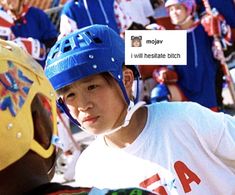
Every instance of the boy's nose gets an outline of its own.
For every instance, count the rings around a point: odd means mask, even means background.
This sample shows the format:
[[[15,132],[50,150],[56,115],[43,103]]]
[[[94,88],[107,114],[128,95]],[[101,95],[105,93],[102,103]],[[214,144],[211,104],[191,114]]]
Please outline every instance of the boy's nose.
[[[78,98],[78,103],[77,105],[78,111],[83,111],[81,112],[88,110],[90,107],[91,109],[93,105],[89,98],[90,97],[86,97],[82,95]]]

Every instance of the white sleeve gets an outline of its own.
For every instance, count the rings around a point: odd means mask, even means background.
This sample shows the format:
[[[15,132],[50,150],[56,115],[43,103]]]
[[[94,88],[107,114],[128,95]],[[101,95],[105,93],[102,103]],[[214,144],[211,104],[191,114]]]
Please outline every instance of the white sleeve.
[[[143,8],[143,9],[145,16],[145,17],[154,16],[154,10],[151,4],[150,0],[144,0],[146,1],[142,0],[141,1]]]
[[[133,21],[132,20],[130,16],[126,14],[121,4],[122,3],[118,3],[117,0],[115,0],[114,3],[114,11],[116,22],[118,26],[118,27],[120,30],[120,34],[124,33],[126,29],[128,29],[131,25]]]
[[[235,161],[235,118],[231,116],[225,115],[224,114],[223,121],[223,127],[222,133],[221,135],[215,151],[218,156],[224,159],[229,161],[231,160]]]
[[[21,37],[18,37],[12,41],[18,44],[17,45],[21,46],[20,47],[29,53],[34,59],[39,60],[45,60],[46,56],[46,49],[45,44],[41,43],[38,39],[35,39],[31,37],[25,38]]]
[[[235,117],[222,113],[217,113],[210,110],[195,103],[196,106],[190,108],[190,114],[187,118],[195,130],[196,135],[201,142],[203,144],[213,153],[217,156],[222,160],[230,162],[234,160],[233,165],[235,170]]]
[[[0,38],[6,40],[10,40],[15,39],[15,37],[11,29],[11,28],[14,24],[14,22],[12,18],[9,14],[4,11],[0,9]]]
[[[61,15],[60,24],[60,34],[63,35],[63,36],[68,34],[72,32],[77,29],[77,25],[75,21],[68,17],[67,15],[63,14]]]

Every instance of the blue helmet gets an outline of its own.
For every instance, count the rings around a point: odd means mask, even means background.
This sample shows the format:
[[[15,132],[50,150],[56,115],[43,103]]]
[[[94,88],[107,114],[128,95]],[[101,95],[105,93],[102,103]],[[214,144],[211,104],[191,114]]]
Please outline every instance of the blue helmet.
[[[124,63],[125,55],[124,41],[122,39],[117,33],[107,26],[103,25],[93,25],[78,30],[64,37],[57,42],[51,49],[48,55],[46,63],[45,72],[46,75],[49,79],[56,91],[76,81],[86,77],[92,75],[104,72],[109,72],[118,83],[122,91],[128,106],[130,101],[126,92],[124,85],[122,81],[123,77],[122,71],[122,67]],[[134,66],[129,66],[133,71],[135,76],[139,76],[137,68]]]

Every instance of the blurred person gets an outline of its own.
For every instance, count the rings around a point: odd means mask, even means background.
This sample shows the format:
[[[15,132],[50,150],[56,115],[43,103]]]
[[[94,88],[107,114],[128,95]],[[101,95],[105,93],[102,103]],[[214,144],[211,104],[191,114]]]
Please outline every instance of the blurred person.
[[[181,66],[175,65],[174,68],[178,76],[177,84],[189,102],[190,101],[196,102],[202,105],[215,111],[218,111],[218,107],[216,93],[216,73],[219,66],[219,62],[215,58],[213,54],[212,49],[213,39],[209,36],[200,22],[197,16],[196,8],[196,4],[194,0],[188,0],[190,1],[182,0],[167,0],[165,4],[170,16],[172,24],[174,24],[176,29],[183,30],[187,30],[187,62],[186,66]]]
[[[193,83],[194,77],[189,75],[191,74],[195,76],[197,75],[193,73],[198,69],[199,72],[201,68],[197,68],[197,62],[201,64],[206,62],[205,60],[200,62],[199,58],[202,58],[199,56],[205,56],[202,51],[205,49],[212,52],[215,59],[210,61],[215,64],[214,67],[216,67],[215,86],[217,107],[212,107],[213,110],[222,110],[223,106],[222,89],[222,84],[224,83],[222,70],[216,50],[214,48],[213,38],[213,33],[224,33],[216,35],[225,40],[227,45],[231,43],[229,27],[226,23],[226,21],[222,20],[217,17],[213,20],[206,20],[209,18],[207,16],[200,19],[200,23],[198,16],[195,11],[196,11],[196,7],[195,2],[189,1],[168,1],[168,4],[172,3],[173,4],[182,3],[187,9],[192,10],[192,7],[194,7],[194,13],[189,14],[188,20],[182,22],[182,26],[186,24],[186,25],[191,23],[194,27],[187,29],[188,31],[188,36],[194,37],[196,38],[192,39],[193,38],[187,39],[195,46],[188,46],[189,56],[192,56],[195,54],[195,66],[193,70],[192,66],[193,62],[192,57],[187,61],[190,62],[191,70],[192,72],[188,71],[189,76],[185,77],[186,73],[182,75],[182,70],[181,71],[181,77],[178,78],[172,74],[172,70],[179,70],[178,66],[174,66],[170,69],[165,67],[162,68],[158,66],[156,68],[141,66],[141,73],[143,78],[145,78],[144,81],[154,78],[155,82],[156,80],[155,88],[153,84],[145,93],[145,97],[152,95],[153,101],[158,100],[167,99],[170,101],[180,101],[191,100],[191,97],[187,98],[188,95],[185,96],[181,89],[177,86],[181,79],[185,89],[188,82],[189,83]],[[198,25],[203,26],[204,30],[208,35],[207,42],[205,40],[201,39],[199,44],[196,45],[197,39],[200,39],[200,35],[197,34],[199,30],[195,30]],[[184,27],[181,27],[180,20],[178,25],[176,21],[172,20],[172,24],[173,26],[169,28],[169,25],[163,21],[159,22],[167,29],[184,29]],[[201,85],[200,82],[196,82],[191,90],[189,86],[187,87],[188,91],[195,92],[196,88],[195,86],[198,85],[198,90]],[[210,46],[206,49],[206,45],[203,49],[195,50],[195,48],[200,44],[203,45],[203,42]],[[223,28],[219,27],[219,32],[215,29],[221,21]],[[199,74],[207,72],[205,75],[210,73],[210,71],[207,71],[205,67],[205,70],[198,73]],[[206,83],[206,78],[201,77],[202,79],[202,83]],[[206,89],[204,86],[204,96],[206,99]],[[169,89],[166,91],[165,83]],[[199,100],[196,96],[197,100],[201,102],[204,100]],[[187,67],[180,67],[186,70]],[[163,99],[162,94],[166,94]],[[182,13],[177,13],[178,15],[182,15]],[[209,90],[208,92],[209,96],[211,93]],[[204,21],[212,21],[207,23]],[[213,68],[213,64],[209,67]],[[153,92],[150,92],[152,88]],[[169,94],[171,98],[168,98]],[[173,16],[171,14],[171,19]],[[215,23],[216,19],[218,21]]]
[[[49,194],[52,192],[64,190],[70,190],[70,187],[63,187],[57,183],[49,184],[50,179],[53,177],[56,157],[56,149],[52,144],[53,136],[57,136],[55,92],[46,78],[42,69],[39,64],[34,61],[29,55],[13,43],[0,40],[0,59],[1,63],[0,70],[0,89],[1,93],[0,104],[1,128],[0,135],[0,145],[1,149],[0,156],[0,181],[1,183],[0,194],[12,195],[13,194]]]
[[[212,36],[218,36],[220,39],[222,47],[222,51],[223,51],[226,62],[231,73],[234,72],[235,58],[235,4],[233,0],[222,1],[220,0],[210,0],[208,1],[210,6],[212,10],[212,14],[207,13],[205,12],[205,8],[203,3],[202,0],[197,0],[197,11],[198,11],[200,15],[201,21],[207,25],[207,29],[208,33]],[[224,106],[223,104],[223,100],[222,91],[226,83],[226,77],[225,77],[223,68],[220,66],[217,72],[216,79],[217,101],[222,110]],[[217,28],[222,28],[221,31],[232,31],[228,33],[226,35],[230,34],[229,36],[219,35],[215,32]],[[233,83],[235,78],[233,76]],[[229,25],[229,28],[226,26]]]
[[[45,63],[46,56],[49,50],[53,45],[56,42],[58,34],[53,24],[48,17],[44,11],[39,9],[35,7],[31,7],[24,3],[24,0],[1,0],[0,2],[3,7],[4,11],[2,9],[0,12],[0,29],[3,28],[6,33],[5,39],[14,41],[24,49],[30,53],[34,59],[35,59],[40,63],[43,68]]]
[[[96,24],[100,24],[109,26],[111,28],[123,38],[124,38],[125,30],[141,30],[145,29],[141,22],[145,19],[144,23],[149,20],[145,18],[138,22],[135,18],[139,18],[138,17],[132,18],[128,10],[134,10],[129,7],[124,5],[129,4],[129,0],[128,2],[120,0],[113,0],[109,1],[99,0],[80,0],[82,1],[74,0],[70,0],[65,4],[61,14],[60,28],[60,32],[59,39],[64,36],[72,32],[77,29],[91,25]],[[136,6],[141,13],[143,12],[148,15],[148,8],[144,9],[144,7],[148,7],[145,3],[143,8],[141,7],[144,5],[136,0],[136,3],[131,2],[130,6],[132,6],[132,3]],[[141,14],[137,12],[136,12],[136,13]]]
[[[63,36],[67,34],[72,32],[77,29],[94,24],[102,24],[107,25],[112,28],[115,32],[120,33],[120,23],[118,26],[118,19],[115,15],[115,10],[119,9],[119,5],[113,0],[109,1],[99,0],[84,0],[80,1],[76,0],[71,0],[67,2],[66,2],[63,9],[61,14],[60,29],[60,36]],[[125,16],[124,16],[120,18],[127,17]],[[118,11],[122,12],[121,10]]]
[[[222,1],[220,0],[210,0],[208,1],[212,9],[215,8],[225,19],[228,25],[232,28],[233,33],[233,41],[235,41],[235,8],[235,4],[233,0]],[[199,14],[203,14],[205,10],[205,8],[203,4],[202,0],[196,0],[197,6],[197,12],[198,10]]]

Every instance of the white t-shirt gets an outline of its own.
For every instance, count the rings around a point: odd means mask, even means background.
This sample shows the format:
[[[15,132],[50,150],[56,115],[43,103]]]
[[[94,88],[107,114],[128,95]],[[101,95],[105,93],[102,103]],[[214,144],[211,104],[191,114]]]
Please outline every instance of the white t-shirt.
[[[113,148],[106,146],[102,137],[97,138],[81,155],[76,166],[76,180],[79,186],[105,188],[143,187],[165,195],[165,194],[216,195],[235,195],[235,119],[231,116],[220,113],[216,113],[195,103],[187,102],[182,103],[172,102],[162,102],[153,104],[148,106],[148,115],[147,122],[142,132],[132,144],[125,148],[121,149]]]

